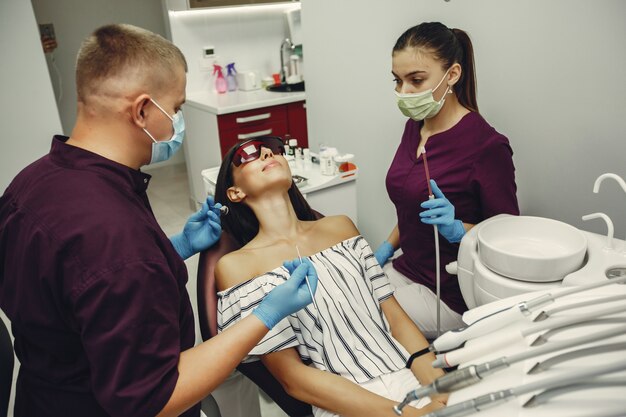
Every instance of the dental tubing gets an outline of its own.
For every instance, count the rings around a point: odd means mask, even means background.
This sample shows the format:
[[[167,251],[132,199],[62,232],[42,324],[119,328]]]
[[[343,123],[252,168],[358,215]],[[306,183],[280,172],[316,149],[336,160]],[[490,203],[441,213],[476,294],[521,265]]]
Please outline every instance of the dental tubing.
[[[487,334],[506,326],[512,322],[520,320],[529,316],[533,312],[542,307],[553,302],[557,299],[573,294],[589,290],[616,283],[626,282],[626,276],[620,276],[618,277],[585,285],[573,287],[555,294],[549,293],[514,305],[479,319],[468,326],[461,329],[449,331],[437,338],[431,345],[431,351],[445,352],[453,349],[461,345],[468,340]]]
[[[445,353],[437,355],[436,359],[433,363],[433,367],[444,368],[448,368],[473,360],[498,348],[519,341],[532,334],[546,330],[588,322],[601,317],[619,313],[626,311],[626,305],[620,304],[603,308],[587,314],[552,319],[530,325],[522,330],[515,329],[502,333],[495,341],[494,339],[477,341],[469,346]]]
[[[440,286],[440,261],[439,238],[439,233],[437,224],[433,224],[435,247],[435,262],[436,284],[436,297],[437,301],[436,306],[436,322],[437,330],[436,335],[438,339],[441,335],[441,310],[440,306],[441,302]],[[426,150],[424,146],[418,148],[418,152],[421,153],[423,160],[428,191],[430,200],[435,199],[430,182],[430,176],[426,154]]]
[[[537,348],[531,348],[519,353],[489,361],[478,365],[471,365],[451,372],[438,378],[430,384],[408,392],[402,402],[392,408],[397,415],[402,415],[402,409],[411,402],[424,397],[436,394],[448,393],[477,383],[485,377],[499,370],[507,368],[511,365],[528,359],[561,350],[621,335],[626,331],[626,324],[594,333],[562,341],[550,343]]]
[[[517,387],[493,392],[456,404],[447,407],[428,414],[424,417],[459,417],[475,413],[484,409],[493,407],[516,397],[536,391],[578,384],[582,380],[599,377],[603,375],[622,371],[626,369],[626,361],[622,361],[614,362],[603,365],[596,365],[537,381],[521,385]]]

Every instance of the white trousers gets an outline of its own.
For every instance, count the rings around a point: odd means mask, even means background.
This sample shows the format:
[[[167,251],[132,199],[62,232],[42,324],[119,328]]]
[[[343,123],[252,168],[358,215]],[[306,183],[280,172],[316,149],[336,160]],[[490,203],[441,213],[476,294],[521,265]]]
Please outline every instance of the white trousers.
[[[408,369],[402,369],[392,373],[382,375],[359,385],[369,391],[397,402],[401,402],[409,391],[419,388],[421,386],[412,372]],[[326,410],[315,407],[313,407],[313,411],[314,417],[338,417],[338,415]],[[426,397],[409,403],[410,407],[421,408],[430,403],[430,398]]]
[[[391,284],[395,289],[394,296],[405,311],[420,329],[427,339],[432,340],[437,337],[437,297],[429,288],[423,285],[416,283],[397,270],[393,268],[392,262],[387,262],[383,268]],[[462,316],[451,309],[442,301],[440,315],[441,333],[466,326],[462,320]]]

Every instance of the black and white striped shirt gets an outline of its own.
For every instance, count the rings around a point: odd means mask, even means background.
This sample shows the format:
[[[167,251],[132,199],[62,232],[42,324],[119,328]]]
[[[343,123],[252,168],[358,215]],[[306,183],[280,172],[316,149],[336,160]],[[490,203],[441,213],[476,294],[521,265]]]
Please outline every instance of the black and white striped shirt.
[[[339,243],[309,257],[317,272],[319,279],[315,299],[320,311],[312,304],[283,320],[272,329],[250,353],[246,360],[256,360],[257,356],[292,347],[296,347],[303,360],[310,359],[315,367],[343,376],[357,383],[365,382],[380,375],[396,371],[403,368],[409,355],[402,345],[391,336],[388,323],[381,310],[380,303],[393,295],[393,290],[366,240],[360,235]],[[283,266],[218,293],[218,331],[222,331],[249,314],[273,288],[290,277],[287,271]]]

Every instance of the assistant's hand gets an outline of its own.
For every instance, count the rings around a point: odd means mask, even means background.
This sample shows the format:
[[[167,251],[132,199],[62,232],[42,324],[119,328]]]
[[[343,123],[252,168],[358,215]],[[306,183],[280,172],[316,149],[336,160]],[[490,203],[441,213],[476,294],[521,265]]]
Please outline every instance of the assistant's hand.
[[[421,207],[428,210],[420,212],[421,222],[428,224],[436,224],[441,235],[446,238],[449,242],[454,243],[459,242],[465,234],[465,229],[461,220],[455,219],[455,210],[454,206],[445,196],[438,187],[434,180],[430,180],[431,187],[435,198],[421,203]]]
[[[385,265],[389,258],[394,254],[395,250],[390,242],[389,243],[386,239],[375,251],[374,255],[381,267]]]
[[[298,259],[291,261],[287,261],[283,264],[290,273],[290,278],[284,283],[273,289],[253,312],[270,330],[285,317],[298,311],[312,302],[312,298],[305,279],[307,276],[312,290],[314,294],[317,287],[318,277],[315,269],[312,263],[307,259],[303,259],[301,265]]]
[[[197,253],[206,249],[215,244],[219,240],[221,233],[220,209],[221,203],[214,204],[213,196],[209,196],[199,211],[191,215],[187,221],[182,232],[170,238],[171,242],[181,258],[186,259]]]

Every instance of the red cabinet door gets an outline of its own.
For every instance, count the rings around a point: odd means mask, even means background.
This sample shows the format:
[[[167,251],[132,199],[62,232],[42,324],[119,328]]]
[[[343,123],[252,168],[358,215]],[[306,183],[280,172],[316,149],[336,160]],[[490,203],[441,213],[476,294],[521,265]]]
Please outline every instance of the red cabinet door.
[[[293,138],[297,139],[299,147],[308,148],[307,120],[306,113],[306,101],[302,101],[298,102],[287,104],[288,134]]]

